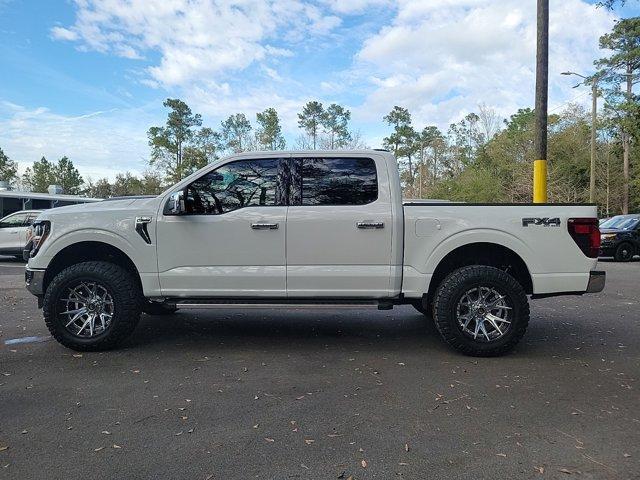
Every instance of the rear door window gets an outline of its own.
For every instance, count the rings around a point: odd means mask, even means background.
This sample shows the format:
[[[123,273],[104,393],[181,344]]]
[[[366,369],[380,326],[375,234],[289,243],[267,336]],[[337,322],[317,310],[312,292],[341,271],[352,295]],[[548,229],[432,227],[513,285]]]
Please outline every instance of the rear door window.
[[[378,197],[378,185],[376,167],[373,159],[353,157],[349,158],[293,158],[293,168],[291,174],[290,201],[292,205],[312,206],[329,205],[364,205],[374,202]]]

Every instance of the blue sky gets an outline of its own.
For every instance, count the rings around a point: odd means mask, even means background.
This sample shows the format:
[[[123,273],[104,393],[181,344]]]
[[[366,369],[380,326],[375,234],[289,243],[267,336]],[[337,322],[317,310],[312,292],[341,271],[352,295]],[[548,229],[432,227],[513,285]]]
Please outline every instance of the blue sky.
[[[396,104],[409,108],[418,127],[433,123],[444,128],[484,103],[505,118],[517,108],[533,104],[533,60],[535,52],[535,0],[295,0],[42,0],[0,0],[0,147],[23,168],[43,155],[53,159],[68,154],[86,177],[113,176],[120,171],[144,171],[148,154],[145,133],[149,126],[164,122],[163,98],[181,97],[214,128],[229,114],[243,111],[253,122],[256,112],[273,105],[280,112],[289,146],[293,146],[297,135],[296,114],[307,100],[343,103],[353,112],[352,128],[359,130],[368,146],[378,147],[387,130],[381,119]],[[558,74],[565,70],[589,72],[593,59],[599,56],[597,37],[610,29],[616,17],[639,15],[638,0],[631,0],[624,9],[609,13],[583,0],[551,0],[551,108],[560,109],[567,101],[586,102],[589,92],[570,88],[576,83]]]

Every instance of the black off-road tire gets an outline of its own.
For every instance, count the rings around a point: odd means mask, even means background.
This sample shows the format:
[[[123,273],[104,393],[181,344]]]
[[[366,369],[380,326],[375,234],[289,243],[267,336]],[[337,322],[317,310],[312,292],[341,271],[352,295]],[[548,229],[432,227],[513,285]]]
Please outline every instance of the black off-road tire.
[[[529,304],[525,291],[515,278],[503,271],[493,267],[476,265],[459,268],[446,277],[438,287],[433,301],[433,315],[436,326],[444,340],[452,347],[465,355],[483,357],[501,356],[512,350],[525,334],[529,320]],[[506,300],[511,308],[511,324],[508,331],[501,337],[488,342],[477,341],[464,333],[458,322],[456,310],[459,301],[468,290],[480,286],[492,287],[502,295],[506,295]]]
[[[618,262],[628,262],[632,260],[635,254],[633,245],[627,242],[622,243],[616,248],[614,256],[614,260]]]
[[[167,315],[174,314],[178,309],[177,307],[165,305],[161,303],[146,301],[148,302],[143,303],[142,310],[144,314],[157,316],[160,315]]]
[[[140,318],[142,303],[142,296],[138,282],[129,271],[115,264],[99,261],[90,261],[73,265],[58,273],[48,286],[43,301],[43,311],[45,322],[52,336],[61,344],[73,350],[80,351],[100,351],[114,348],[127,338],[135,329]],[[63,318],[58,310],[63,304],[60,300],[66,293],[66,287],[80,281],[97,282],[106,288],[112,297],[114,307],[112,320],[106,331],[90,338],[81,338],[71,333],[65,326]]]

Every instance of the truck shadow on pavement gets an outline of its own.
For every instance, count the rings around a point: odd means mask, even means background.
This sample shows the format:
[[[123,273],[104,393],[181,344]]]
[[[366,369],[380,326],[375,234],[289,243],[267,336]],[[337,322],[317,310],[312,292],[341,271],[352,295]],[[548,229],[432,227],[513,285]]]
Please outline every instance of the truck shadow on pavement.
[[[238,346],[276,349],[283,348],[307,347],[313,349],[321,349],[331,344],[351,347],[376,345],[392,349],[405,349],[412,346],[446,349],[431,319],[417,313],[410,307],[401,307],[391,312],[339,310],[322,311],[302,309],[290,310],[215,310],[211,311],[195,310],[182,310],[171,316],[154,316],[144,315],[134,334],[126,343],[127,347],[182,345],[209,347],[213,346],[234,347]]]
[[[359,311],[271,310],[267,311],[247,310],[182,310],[171,316],[154,316],[144,315],[134,333],[122,347],[129,349],[164,349],[174,347],[178,350],[207,350],[214,349],[231,350],[238,348],[274,352],[317,352],[329,348],[364,349],[373,348],[380,351],[392,352],[412,350],[448,352],[455,356],[460,356],[447,347],[431,319],[415,312],[411,307],[398,307],[391,312]],[[516,354],[539,355],[575,353],[575,346],[585,346],[584,342],[600,344],[599,328],[585,323],[572,316],[561,315],[553,320],[532,317],[526,336],[516,348]]]

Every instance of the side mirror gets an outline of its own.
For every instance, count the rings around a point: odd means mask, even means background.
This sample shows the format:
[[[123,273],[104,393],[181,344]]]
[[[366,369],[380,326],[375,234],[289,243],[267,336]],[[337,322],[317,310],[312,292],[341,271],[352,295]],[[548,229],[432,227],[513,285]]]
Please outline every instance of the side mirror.
[[[164,211],[164,215],[181,215],[186,213],[184,197],[184,191],[180,190],[171,194],[166,204]]]

